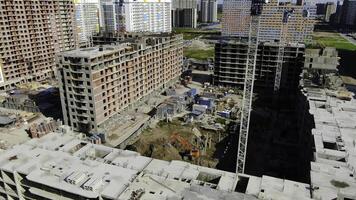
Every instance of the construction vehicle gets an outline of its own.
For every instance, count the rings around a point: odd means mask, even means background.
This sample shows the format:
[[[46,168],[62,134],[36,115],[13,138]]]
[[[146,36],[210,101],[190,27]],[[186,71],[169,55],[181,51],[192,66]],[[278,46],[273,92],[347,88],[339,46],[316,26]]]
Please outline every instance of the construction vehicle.
[[[184,150],[180,153],[182,153],[182,157],[189,157],[189,159],[193,158],[197,158],[200,156],[200,152],[198,148],[194,146],[188,141],[177,133],[175,133],[171,135],[170,139],[170,143],[174,146],[178,148],[180,148]]]

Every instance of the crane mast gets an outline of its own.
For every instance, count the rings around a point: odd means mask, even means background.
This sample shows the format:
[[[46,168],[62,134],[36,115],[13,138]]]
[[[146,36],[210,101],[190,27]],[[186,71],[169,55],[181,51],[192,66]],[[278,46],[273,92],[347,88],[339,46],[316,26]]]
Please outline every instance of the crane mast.
[[[285,48],[287,40],[288,26],[288,21],[294,11],[294,9],[290,9],[292,10],[284,10],[283,13],[282,25],[281,29],[279,45],[278,44],[278,49],[277,64],[275,77],[274,86],[274,92],[278,92],[280,88],[281,77],[282,75],[282,71],[284,60],[284,56]]]
[[[248,43],[248,53],[246,65],[245,77],[243,95],[239,136],[237,158],[236,169],[236,173],[244,173],[245,169],[245,165],[247,152],[248,136],[249,132],[250,116],[252,108],[252,102],[254,81],[255,77],[256,63],[258,49],[259,39],[260,16],[262,12],[263,5],[268,2],[264,0],[252,0],[251,5],[251,18],[249,30]],[[274,90],[275,92],[279,91],[282,72],[284,52],[287,39],[288,26],[288,21],[295,9],[290,10],[284,10],[283,15],[281,31],[278,52],[278,57],[274,85]]]
[[[260,20],[260,16],[262,12],[263,4],[266,3],[265,0],[252,0],[251,5],[251,19],[249,28],[248,45],[247,60],[246,65],[244,87],[242,104],[240,125],[238,146],[237,159],[236,169],[236,173],[244,173],[248,138],[250,118],[250,114],[252,106],[253,89],[254,83],[256,64],[257,55],[258,47],[258,43]]]

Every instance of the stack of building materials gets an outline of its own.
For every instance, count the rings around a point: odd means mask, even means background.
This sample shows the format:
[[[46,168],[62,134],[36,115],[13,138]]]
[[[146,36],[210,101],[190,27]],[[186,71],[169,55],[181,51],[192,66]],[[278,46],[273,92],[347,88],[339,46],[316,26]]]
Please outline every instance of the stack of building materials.
[[[55,131],[61,123],[59,120],[55,120],[51,118],[47,118],[42,122],[38,124],[39,123],[33,123],[28,130],[29,133],[31,138],[39,138],[47,134]]]

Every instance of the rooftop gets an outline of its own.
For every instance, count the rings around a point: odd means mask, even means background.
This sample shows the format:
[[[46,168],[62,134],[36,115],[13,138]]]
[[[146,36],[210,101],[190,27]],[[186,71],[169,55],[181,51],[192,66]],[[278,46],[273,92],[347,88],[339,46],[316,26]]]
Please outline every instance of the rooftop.
[[[129,44],[127,43],[120,43],[122,44],[112,45],[106,45],[93,47],[83,48],[67,51],[61,53],[62,56],[69,57],[80,57],[89,58],[98,57],[111,53],[116,50],[120,50],[129,47]]]
[[[332,199],[340,197],[344,197],[352,199],[356,199],[356,146],[356,100],[352,98],[348,101],[332,95],[334,92],[319,88],[305,88],[305,94],[308,98],[309,108],[309,112],[314,118],[315,127],[312,131],[315,144],[315,160],[311,162],[311,182],[314,197],[320,199]]]
[[[311,196],[308,192],[308,185],[266,176],[261,178],[242,174],[237,175],[233,173],[195,165],[182,161],[164,161],[146,157],[132,151],[124,150],[93,144],[83,140],[80,135],[71,132],[67,133],[58,132],[48,134],[40,138],[33,139],[0,153],[0,169],[7,173],[17,172],[27,180],[26,185],[34,185],[30,188],[31,193],[51,199],[59,199],[63,192],[68,195],[78,195],[87,198],[127,199],[138,194],[144,199],[224,199],[254,199],[258,197],[275,198],[298,198],[307,199]],[[238,180],[248,179],[247,190],[243,193],[234,192]],[[12,178],[3,177],[3,181],[15,185],[16,181]],[[57,190],[48,191],[42,187],[35,187],[40,184]]]

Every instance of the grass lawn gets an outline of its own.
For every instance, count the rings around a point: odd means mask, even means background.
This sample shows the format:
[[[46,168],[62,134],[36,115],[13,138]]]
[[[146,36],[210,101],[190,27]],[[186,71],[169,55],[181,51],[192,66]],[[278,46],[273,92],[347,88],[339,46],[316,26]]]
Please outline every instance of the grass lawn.
[[[187,58],[192,58],[200,60],[207,60],[209,58],[213,58],[214,56],[214,48],[210,48],[206,50],[198,49],[184,49],[184,56],[189,57]]]
[[[323,47],[327,47],[327,46],[336,48],[339,50],[343,50],[356,51],[356,45],[354,45],[342,37],[337,33],[327,32],[315,32],[313,36],[313,39],[315,43]]]
[[[183,34],[183,39],[188,40],[190,40],[199,36],[204,35],[216,34],[220,34],[220,32],[219,31],[209,30],[205,30],[189,28],[174,28],[172,32],[179,33]]]

